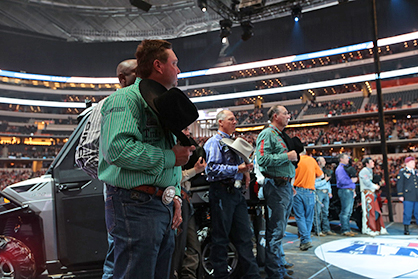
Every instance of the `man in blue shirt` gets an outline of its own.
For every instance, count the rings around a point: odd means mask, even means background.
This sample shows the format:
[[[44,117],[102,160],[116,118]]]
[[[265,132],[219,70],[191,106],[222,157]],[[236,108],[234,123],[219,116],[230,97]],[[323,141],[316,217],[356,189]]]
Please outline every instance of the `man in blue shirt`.
[[[210,138],[204,146],[207,160],[207,165],[206,169],[207,179],[210,183],[209,198],[211,213],[211,230],[212,244],[210,256],[210,260],[214,269],[214,278],[229,278],[229,273],[227,260],[228,256],[229,235],[231,234],[232,243],[236,246],[239,256],[243,275],[241,278],[255,279],[260,278],[259,269],[252,251],[253,246],[252,239],[253,234],[250,228],[247,206],[245,198],[240,188],[234,187],[242,183],[244,188],[248,188],[250,181],[249,172],[253,167],[253,163],[244,164],[243,160],[226,145],[220,141],[224,138],[230,138],[234,131],[237,122],[233,113],[228,110],[222,110],[217,114],[216,121],[219,126],[217,134]]]
[[[339,216],[341,225],[341,234],[345,236],[355,236],[357,233],[352,232],[350,228],[350,219],[353,209],[354,199],[356,195],[355,188],[355,184],[358,178],[354,177],[350,178],[344,167],[349,165],[349,155],[343,153],[338,156],[339,160],[339,164],[335,172],[337,184],[338,191],[338,195],[340,199],[341,205],[341,211]]]
[[[326,166],[326,162],[325,158],[321,156],[316,159],[319,166],[324,173],[324,178],[317,178],[315,181],[316,197],[317,195],[316,206],[316,222],[315,226],[317,234],[320,236],[333,235],[337,235],[331,231],[328,217],[329,211],[329,202],[332,197],[332,193],[330,180],[331,176],[329,172],[325,167]]]

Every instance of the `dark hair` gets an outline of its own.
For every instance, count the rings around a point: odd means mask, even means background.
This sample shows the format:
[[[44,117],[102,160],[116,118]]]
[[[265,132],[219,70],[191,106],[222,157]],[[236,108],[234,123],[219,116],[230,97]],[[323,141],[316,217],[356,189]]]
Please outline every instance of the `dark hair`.
[[[153,64],[155,60],[159,60],[164,63],[166,63],[168,58],[168,53],[166,53],[166,49],[172,49],[172,45],[168,41],[162,40],[144,40],[138,46],[135,54],[137,61],[137,67],[136,72],[137,76],[143,79],[147,78],[151,75],[153,68]]]
[[[365,157],[367,158],[363,158],[362,163],[365,168],[366,166],[366,164],[369,163],[370,159],[371,160],[373,159],[370,157]]]

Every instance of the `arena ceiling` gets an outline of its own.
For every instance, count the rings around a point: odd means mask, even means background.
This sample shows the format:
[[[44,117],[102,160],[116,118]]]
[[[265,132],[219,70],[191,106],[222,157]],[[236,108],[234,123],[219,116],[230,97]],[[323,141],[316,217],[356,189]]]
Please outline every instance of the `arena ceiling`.
[[[238,26],[241,21],[250,20],[252,23],[290,15],[293,6],[298,5],[302,6],[302,13],[338,4],[349,0],[214,0],[145,0],[152,5],[148,12],[131,5],[130,0],[0,0],[0,29],[14,30],[14,32],[36,34],[69,41],[88,42],[133,41],[139,41],[145,38],[157,38],[170,39],[219,30],[219,21],[223,18],[230,18]],[[199,7],[198,2],[207,4],[208,10],[204,14]],[[235,9],[232,3],[235,2]]]

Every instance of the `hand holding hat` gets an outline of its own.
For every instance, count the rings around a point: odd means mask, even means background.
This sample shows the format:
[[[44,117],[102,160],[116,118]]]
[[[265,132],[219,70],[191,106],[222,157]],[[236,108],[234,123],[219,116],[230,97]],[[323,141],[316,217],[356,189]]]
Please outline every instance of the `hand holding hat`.
[[[243,159],[246,164],[250,163],[251,161],[250,157],[254,150],[253,146],[242,138],[238,138],[234,140],[229,138],[222,138],[221,142],[226,145],[233,151]]]
[[[190,146],[190,140],[183,134],[182,130],[195,121],[198,117],[198,112],[196,107],[184,93],[179,89],[174,87],[168,90],[161,84],[156,81],[149,79],[142,79],[139,85],[139,88],[142,96],[150,108],[154,111],[162,125],[173,133],[181,143],[184,146]]]

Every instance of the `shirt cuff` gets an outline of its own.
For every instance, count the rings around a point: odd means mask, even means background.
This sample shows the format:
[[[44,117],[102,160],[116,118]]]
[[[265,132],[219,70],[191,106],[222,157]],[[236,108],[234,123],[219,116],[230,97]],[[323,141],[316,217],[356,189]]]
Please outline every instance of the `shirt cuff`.
[[[164,169],[173,168],[175,165],[176,159],[174,151],[170,150],[163,150],[163,154],[165,159],[164,164]]]

